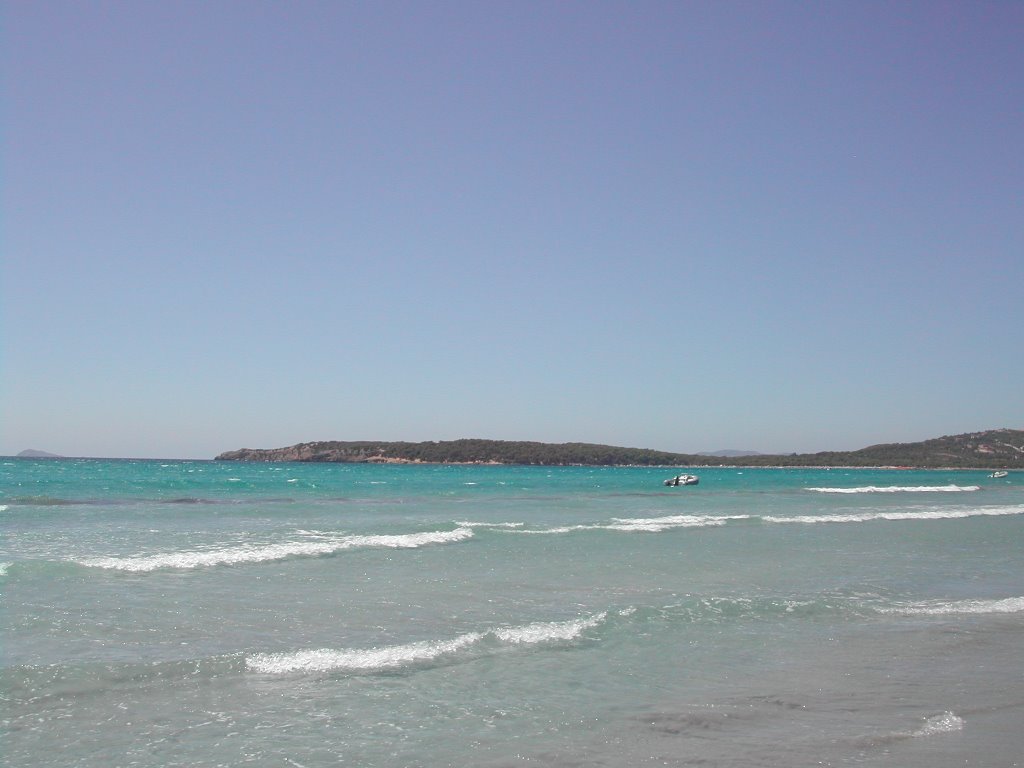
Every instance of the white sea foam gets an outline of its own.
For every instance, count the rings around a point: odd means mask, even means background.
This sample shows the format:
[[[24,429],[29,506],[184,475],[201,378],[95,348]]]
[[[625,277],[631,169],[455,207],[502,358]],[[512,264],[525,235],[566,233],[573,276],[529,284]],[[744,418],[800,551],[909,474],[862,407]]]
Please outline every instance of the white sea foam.
[[[459,528],[451,531],[438,531],[399,535],[335,536],[316,541],[300,540],[257,546],[228,547],[203,551],[173,552],[147,556],[94,558],[79,561],[81,565],[132,572],[147,572],[165,568],[188,569],[212,566],[268,562],[293,557],[311,557],[329,555],[345,550],[363,548],[415,548],[429,545],[453,543],[470,539],[474,535],[470,528]]]
[[[532,644],[556,641],[565,641],[575,639],[585,630],[596,626],[603,622],[607,616],[606,611],[592,616],[576,620],[560,622],[540,622],[518,627],[500,628],[492,631],[493,635],[502,642],[518,644]]]
[[[947,602],[920,603],[907,606],[885,609],[884,613],[919,615],[951,615],[974,614],[999,614],[1024,612],[1024,596],[995,600],[967,600]]]
[[[965,492],[978,491],[982,488],[977,485],[961,486],[951,484],[942,486],[868,486],[848,488],[832,487],[810,487],[805,490],[822,493],[835,494],[887,493],[911,493],[934,492]]]
[[[964,724],[964,720],[951,711],[948,711],[941,714],[926,719],[925,723],[911,735],[914,737],[925,737],[944,733],[948,733],[962,730]]]
[[[0,512],[2,512],[7,511],[8,507],[8,505],[0,505]]]
[[[524,526],[524,522],[508,522],[494,523],[467,521],[458,521],[454,524],[463,527],[478,528],[498,528],[509,529],[520,528]]]
[[[633,533],[655,533],[678,528],[716,527],[725,525],[731,520],[750,519],[750,515],[716,516],[704,515],[673,515],[656,518],[613,518],[613,522],[600,524],[582,524],[544,529],[526,529],[518,532],[529,534],[560,534],[578,531],[602,530]]]
[[[320,649],[287,653],[253,654],[246,659],[246,667],[253,671],[270,674],[280,674],[298,672],[355,671],[368,671],[383,670],[430,662],[472,647],[491,637],[501,643],[512,645],[529,645],[564,642],[576,639],[587,629],[597,626],[605,620],[607,614],[603,612],[589,617],[560,622],[540,622],[517,627],[496,628],[486,632],[466,633],[446,641],[425,641],[416,643],[363,649]]]
[[[0,562],[0,577],[6,576],[9,568],[13,564],[10,562]]]
[[[595,526],[603,529],[630,532],[659,532],[675,528],[686,527],[715,527],[725,525],[729,520],[748,519],[750,515],[720,516],[675,515],[655,518],[616,518],[613,524],[601,526]]]
[[[427,642],[367,649],[344,649],[340,650],[322,649],[290,653],[256,654],[246,659],[247,668],[253,671],[274,674],[297,672],[321,672],[335,670],[378,670],[404,666],[412,663],[430,661],[454,652],[478,642],[484,635],[477,633],[468,633],[449,641]]]
[[[592,530],[597,526],[585,525],[576,525],[574,526],[567,526],[545,529],[525,529],[518,532],[528,534],[560,534],[567,533],[578,530]]]
[[[762,520],[769,523],[801,523],[805,524],[822,523],[854,523],[881,520],[896,521],[957,519],[982,516],[999,516],[1024,514],[1024,506],[1009,506],[951,509],[901,510],[893,511],[875,511],[850,514],[787,516],[763,516]]]

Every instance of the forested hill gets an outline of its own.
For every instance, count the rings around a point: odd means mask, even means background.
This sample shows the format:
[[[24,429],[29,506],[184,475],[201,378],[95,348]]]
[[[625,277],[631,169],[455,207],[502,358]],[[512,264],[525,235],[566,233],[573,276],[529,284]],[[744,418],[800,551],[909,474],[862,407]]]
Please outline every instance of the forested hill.
[[[385,463],[392,462],[457,463],[488,463],[534,465],[670,465],[690,463],[698,457],[652,450],[579,443],[556,444],[535,442],[474,439],[461,439],[452,441],[402,442],[376,442],[370,441],[342,442],[336,441],[304,443],[284,448],[270,449],[243,449],[220,454],[218,460]]]
[[[998,429],[936,438],[919,442],[881,444],[850,452],[827,452],[786,456],[757,456],[743,462],[747,466],[770,465],[795,466],[886,466],[934,468],[942,467],[983,468],[1024,468],[1024,430]]]
[[[737,466],[868,466],[1024,468],[1024,430],[999,429],[937,438],[915,443],[881,444],[850,452],[826,452],[810,454],[760,455],[727,458],[582,443],[549,443],[471,439],[419,442],[333,441],[304,443],[277,449],[242,449],[219,454],[218,460],[282,462],[403,463],[483,463],[537,465],[619,465],[712,466],[726,464]]]

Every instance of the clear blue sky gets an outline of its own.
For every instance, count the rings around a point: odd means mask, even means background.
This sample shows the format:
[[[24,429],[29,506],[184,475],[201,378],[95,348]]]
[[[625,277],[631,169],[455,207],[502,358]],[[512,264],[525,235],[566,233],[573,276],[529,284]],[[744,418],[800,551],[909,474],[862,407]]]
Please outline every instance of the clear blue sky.
[[[428,440],[468,437],[596,442],[690,452],[734,447],[771,452],[846,449],[1024,423],[1024,4],[1017,2],[429,2],[5,2],[2,17],[3,104],[0,455],[32,447],[66,455],[204,457],[238,447],[273,447],[320,439]]]

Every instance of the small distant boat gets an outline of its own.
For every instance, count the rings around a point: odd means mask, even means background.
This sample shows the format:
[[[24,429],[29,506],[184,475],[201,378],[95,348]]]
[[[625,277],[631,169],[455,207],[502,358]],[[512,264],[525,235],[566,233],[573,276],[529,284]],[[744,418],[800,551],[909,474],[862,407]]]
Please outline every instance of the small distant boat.
[[[684,485],[695,485],[699,483],[699,479],[698,476],[690,474],[681,474],[664,481],[664,485],[674,487]]]
[[[1008,471],[994,471],[988,476],[991,478],[1003,478],[1008,476]]]

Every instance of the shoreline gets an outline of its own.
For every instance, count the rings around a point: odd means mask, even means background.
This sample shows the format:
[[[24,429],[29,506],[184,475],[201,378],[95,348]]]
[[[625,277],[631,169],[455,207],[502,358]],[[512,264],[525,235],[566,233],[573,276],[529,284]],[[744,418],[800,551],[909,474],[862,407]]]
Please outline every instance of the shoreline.
[[[350,463],[556,466],[778,467],[924,469],[1024,469],[1024,430],[998,429],[937,438],[914,443],[879,444],[853,451],[821,451],[810,453],[762,453],[737,456],[673,452],[652,449],[577,442],[553,443],[467,438],[452,440],[410,442],[400,441],[316,441],[275,448],[242,448],[220,453],[215,458],[221,460]]]
[[[894,465],[795,464],[689,464],[683,463],[661,464],[649,464],[531,463],[517,463],[492,460],[452,461],[431,461],[393,457],[373,457],[358,461],[263,459],[135,457],[69,456],[39,457],[0,456],[3,461],[57,462],[61,461],[172,462],[232,463],[241,464],[316,464],[357,465],[361,464],[403,466],[476,466],[509,467],[561,468],[576,467],[609,468],[645,468],[670,470],[676,468],[693,470],[706,469],[732,469],[755,470],[762,469],[785,470],[789,469],[895,471],[948,471],[981,472],[1006,471],[1012,474],[1024,472],[1024,468],[1004,465],[972,466],[966,467],[948,466]]]

